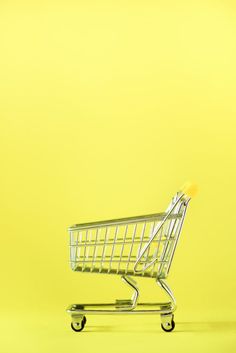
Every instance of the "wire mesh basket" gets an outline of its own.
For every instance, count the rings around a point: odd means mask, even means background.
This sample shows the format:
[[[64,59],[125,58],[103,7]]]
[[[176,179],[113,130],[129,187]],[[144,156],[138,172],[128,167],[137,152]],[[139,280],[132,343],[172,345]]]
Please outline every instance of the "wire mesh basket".
[[[121,275],[123,280],[135,291],[131,300],[119,300],[112,304],[74,304],[67,309],[72,318],[72,328],[76,331],[81,331],[85,325],[85,313],[89,314],[125,313],[157,313],[161,314],[162,322],[162,328],[166,331],[170,331],[174,328],[173,313],[175,309],[175,299],[170,289],[164,281],[167,277],[169,272],[174,254],[180,235],[188,204],[195,188],[191,185],[177,193],[172,199],[166,211],[162,213],[97,222],[78,224],[74,225],[69,228],[70,238],[70,263],[73,271],[89,273],[114,274]],[[139,291],[136,282],[130,276],[138,276],[155,278],[157,282],[165,291],[169,296],[171,301],[166,303],[138,304]],[[157,306],[158,308],[146,310],[147,305]],[[146,308],[139,309],[141,306]]]

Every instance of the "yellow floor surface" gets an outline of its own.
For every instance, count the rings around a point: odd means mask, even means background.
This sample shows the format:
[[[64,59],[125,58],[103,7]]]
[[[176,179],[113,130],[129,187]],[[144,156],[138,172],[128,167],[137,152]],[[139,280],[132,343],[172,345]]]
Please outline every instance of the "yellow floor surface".
[[[183,322],[176,320],[176,327],[174,331],[170,333],[166,333],[161,330],[159,317],[153,316],[135,316],[131,317],[124,316],[120,317],[110,316],[91,316],[87,317],[87,325],[83,332],[78,333],[74,332],[70,329],[70,318],[63,314],[59,316],[50,316],[42,313],[38,314],[33,314],[14,317],[10,316],[2,317],[1,324],[2,343],[1,352],[8,353],[16,353],[81,352],[85,353],[100,352],[123,352],[174,352],[178,353],[191,352],[220,352],[224,353],[228,352],[232,353],[236,351],[236,322],[229,321],[225,322],[216,321],[208,322],[193,321],[189,322]]]

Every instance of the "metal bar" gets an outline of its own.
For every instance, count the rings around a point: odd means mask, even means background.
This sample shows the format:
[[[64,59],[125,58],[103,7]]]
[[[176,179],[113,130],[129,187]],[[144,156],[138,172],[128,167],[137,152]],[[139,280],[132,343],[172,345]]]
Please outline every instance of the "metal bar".
[[[114,240],[113,242],[111,255],[110,260],[109,268],[108,272],[110,272],[112,263],[114,256],[114,251],[117,238],[119,228],[117,227],[119,226],[116,226]]]
[[[125,269],[119,269],[119,271],[118,272],[116,268],[111,268],[110,272],[108,272],[108,266],[107,268],[103,268],[100,272],[98,267],[93,268],[92,273],[90,267],[85,267],[85,268],[82,272],[82,267],[78,266],[75,266],[77,267],[73,270],[76,272],[87,273],[101,274],[114,275],[112,274],[135,276],[135,277],[150,278],[157,278],[157,275],[159,276],[157,272],[155,271],[153,275],[148,271],[145,271],[144,275],[143,275],[139,273],[134,273],[133,270],[129,270],[126,272],[125,273]],[[163,277],[161,278],[165,278],[167,277]]]
[[[135,224],[134,227],[133,233],[131,247],[130,245],[130,250],[128,258],[126,267],[126,271],[128,271],[129,264],[133,248],[134,240],[136,234],[137,224]]]
[[[146,228],[146,222],[147,224],[146,220],[143,225],[142,231],[140,237],[140,245],[138,250],[138,254],[137,257],[139,257],[141,250],[144,238],[145,240],[146,238],[144,236]],[[139,242],[138,240],[135,242]]]
[[[149,251],[150,253],[150,247],[149,247],[146,254],[145,255],[145,260],[142,262],[144,262],[143,264],[143,268],[142,272],[144,273],[145,269],[146,261],[148,261]],[[153,229],[155,229],[155,222],[153,222],[150,227],[149,240],[150,238],[151,237],[153,233]]]
[[[106,247],[107,247],[106,245],[107,237],[109,233],[108,232],[109,228],[107,227],[106,226],[105,231],[104,244],[102,254],[100,268],[100,270],[102,270],[104,258],[105,258]]]
[[[91,248],[88,246],[86,248],[86,252],[85,257],[86,255],[86,260],[87,260],[92,256],[89,256],[90,250]],[[91,228],[88,232],[89,236],[88,237],[88,244],[91,242],[92,235],[92,231]]]
[[[113,259],[120,259],[120,255],[115,255],[117,256],[113,256]],[[129,257],[129,255],[123,255],[122,258],[123,259],[128,259]],[[134,259],[136,259],[136,257],[137,256],[133,255],[129,258]],[[101,262],[102,256],[98,256],[95,258],[100,259],[100,263]],[[87,258],[91,259],[88,261],[91,261],[92,258],[93,260],[93,256],[90,256]],[[110,256],[105,256],[105,259],[109,259],[110,262]],[[96,261],[95,259],[94,261]],[[120,260],[122,261],[124,260]]]
[[[94,262],[95,262],[97,257],[98,247],[95,247],[95,253]],[[101,231],[101,229],[98,229],[98,233],[96,234],[97,238],[98,239],[99,239]]]
[[[169,233],[167,239],[166,237],[166,242],[164,246],[160,260],[161,261],[163,261],[166,257],[167,252],[168,254],[168,250],[170,242],[171,233]],[[159,269],[161,275],[164,266],[163,263],[162,264]],[[182,206],[182,204],[186,201],[182,201],[181,203],[180,201],[180,204],[178,208],[178,211]],[[173,232],[175,228],[174,229],[173,227],[171,231]],[[174,227],[176,226],[176,222],[174,226]],[[175,237],[172,238],[175,239]]]
[[[133,294],[131,298],[131,303],[132,303],[129,309],[131,310],[135,309],[135,308],[137,305],[139,294],[139,290],[136,281],[134,281],[131,277],[127,276],[121,276],[122,280],[130,287],[134,290]],[[125,310],[124,307],[123,309]]]
[[[92,261],[95,263],[101,263],[101,261],[104,263],[110,263],[110,258],[106,257],[105,258],[101,256],[102,257],[97,257],[97,260]],[[127,262],[127,259],[123,260],[120,261],[120,259],[118,260],[114,260],[113,258],[113,262],[116,263],[128,264],[126,263],[129,262],[129,259]],[[86,259],[82,262],[85,263],[91,263],[91,260],[90,259]],[[136,257],[134,257],[134,260],[130,260],[130,264],[131,263],[135,263]],[[160,261],[158,262],[160,263],[166,263],[169,261],[162,260]],[[72,262],[77,262],[75,261],[69,261]],[[124,256],[121,257],[124,258]]]
[[[83,310],[84,307],[84,309],[87,307],[108,307],[117,305],[115,304],[117,303],[112,303],[108,302],[110,303],[89,303],[75,304],[71,305],[66,309],[69,310],[70,310],[70,308],[78,309]],[[138,303],[137,306],[167,306],[172,304],[171,300],[170,302],[157,302],[151,303],[153,302]]]
[[[171,301],[172,305],[172,309],[173,311],[176,310],[176,300],[170,288],[165,281],[161,279],[157,279],[157,283],[165,292],[169,297]]]
[[[176,217],[175,220],[174,218],[172,222],[172,219],[170,222],[169,220],[169,225],[167,230],[167,234],[169,234],[170,231],[172,233],[173,228],[175,223]],[[175,202],[176,198],[176,196],[174,196],[173,199],[172,204]]]
[[[178,223],[180,218],[176,218],[171,221],[170,222],[170,227],[168,231],[168,235],[169,233],[170,231],[170,238],[172,234],[172,232],[173,234],[177,221]],[[181,208],[182,202],[180,202],[178,207],[176,207],[174,211],[175,211],[175,214],[179,214],[179,212]]]
[[[172,205],[164,218],[154,230],[152,236],[148,242],[144,247],[141,252],[134,267],[134,271],[138,272],[141,270],[137,270],[138,263],[141,262],[142,257],[150,245],[154,238],[157,234],[168,218],[168,217],[173,211],[177,205],[180,200],[184,197],[184,194],[181,194],[177,199],[173,206]],[[145,270],[154,263],[151,261],[147,266],[146,264]],[[143,269],[142,270],[143,272]]]
[[[154,314],[152,315],[161,314],[168,314],[173,311],[169,310],[171,309],[167,310],[162,309],[138,310],[139,309],[133,310],[127,310],[117,311],[116,309],[110,310],[105,310],[99,309],[101,310],[86,310],[72,311],[72,312],[68,310],[67,312],[70,314],[75,315],[80,313],[83,314],[90,315],[88,314],[97,315],[110,315],[108,314],[114,315],[112,314],[119,315],[129,314],[132,315],[149,315]],[[136,306],[139,307],[140,303]]]
[[[84,248],[83,261],[83,265],[82,266],[84,270],[85,265],[84,267],[85,263],[86,255],[86,244]],[[85,235],[86,243],[87,243],[88,230],[87,229],[85,234],[87,235]]]
[[[127,234],[128,227],[127,223],[125,227],[124,238],[122,239],[124,239],[121,249],[120,255],[120,259],[117,269],[117,273],[118,273],[120,269],[120,265],[124,249],[124,246]]]
[[[71,260],[72,258],[76,259],[77,257],[77,251],[78,251],[77,247],[72,251],[70,253]],[[70,247],[73,247],[74,243],[73,245],[74,242],[75,236],[73,233],[74,232],[70,232]],[[78,231],[77,233],[77,242],[78,240]]]
[[[91,246],[104,245],[104,244],[109,245],[113,245],[115,241],[109,241],[105,243],[104,240],[99,241],[101,242],[95,242],[87,243],[82,241],[74,244],[75,245],[68,245],[71,247],[77,246],[82,247],[85,245],[87,246]],[[140,243],[140,240],[136,240],[132,241],[132,238],[126,238],[125,244],[138,243]],[[115,244],[122,244],[124,243],[123,239],[117,239],[117,242],[116,240]],[[148,241],[150,238],[147,237],[146,239],[146,237],[142,239],[145,241],[146,240]],[[159,242],[159,240],[155,240],[154,238],[153,242]],[[164,239],[163,240],[164,242]]]
[[[180,219],[180,224],[177,236],[176,237],[176,241],[174,242],[173,249],[166,272],[168,274],[173,258],[176,248],[177,244],[179,240],[183,224],[183,222],[184,222],[187,210],[188,204],[190,200],[190,199],[184,202],[185,207],[183,213],[181,221]]]
[[[91,272],[94,267],[94,262],[97,249],[98,248],[94,247],[93,256],[93,261],[91,267]],[[98,228],[96,229],[95,238],[95,242],[97,242],[98,236]]]
[[[68,228],[68,230],[73,230],[71,231],[77,230],[91,228],[103,227],[115,225],[125,225],[131,223],[138,223],[146,221],[152,221],[153,219],[158,220],[162,220],[166,218],[167,214],[168,213],[156,213],[158,214],[154,214],[139,216],[124,218],[110,220],[93,222],[87,223],[76,224]],[[173,216],[169,215],[170,218],[179,217],[181,216],[177,215]]]
[[[76,260],[75,258],[76,262],[79,262],[80,260],[81,249],[82,248],[78,247],[77,248]],[[79,238],[81,242],[82,236],[82,232],[80,232],[82,231],[78,232]]]
[[[164,232],[164,228],[166,227],[162,227],[160,231],[160,235],[157,240],[157,244],[158,243],[155,251],[153,255],[153,258],[157,258],[157,262],[158,262],[158,258],[159,250],[162,239],[163,234]],[[153,265],[151,272],[152,276],[153,275],[156,264],[156,262],[154,262]]]
[[[171,300],[170,302],[146,303],[140,303],[136,304],[134,309],[131,311],[129,307],[127,310],[122,310],[116,309],[116,303],[90,304],[76,304],[72,305],[67,308],[67,312],[72,315],[85,314],[94,314],[92,315],[100,314],[115,314],[119,315],[128,314],[132,314],[136,315],[143,314],[154,314],[152,315],[161,314],[166,314],[173,313],[176,308],[175,300]],[[167,285],[160,283],[161,286],[169,296],[173,297],[172,293]]]

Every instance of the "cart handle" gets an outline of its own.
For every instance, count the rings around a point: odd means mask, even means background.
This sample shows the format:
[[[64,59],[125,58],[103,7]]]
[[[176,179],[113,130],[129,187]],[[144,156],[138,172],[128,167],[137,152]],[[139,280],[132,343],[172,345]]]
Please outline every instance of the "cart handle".
[[[139,256],[134,265],[134,272],[138,273],[144,271],[151,266],[157,261],[157,257],[153,259],[153,260],[140,270],[137,269],[138,264],[143,262],[141,260],[145,253],[148,249],[154,238],[158,233],[162,227],[169,216],[175,208],[184,195],[184,193],[180,193],[182,194],[178,197],[176,201],[170,209],[166,214],[166,215],[161,222],[153,231],[152,235],[149,240],[145,245],[141,251]]]
[[[187,183],[186,183],[181,187],[180,192],[177,193],[177,199],[166,214],[162,221],[153,231],[152,235],[141,251],[139,256],[136,261],[134,265],[134,272],[139,273],[137,272],[142,272],[149,268],[151,266],[157,261],[157,257],[147,264],[140,270],[137,269],[138,264],[142,263],[141,259],[150,246],[151,243],[162,227],[169,216],[173,211],[177,205],[181,200],[182,199],[188,199],[185,201],[189,202],[192,197],[196,195],[197,191],[197,185],[189,182]]]
[[[180,189],[180,191],[190,198],[192,198],[197,195],[198,189],[198,185],[195,183],[190,182],[186,182]]]

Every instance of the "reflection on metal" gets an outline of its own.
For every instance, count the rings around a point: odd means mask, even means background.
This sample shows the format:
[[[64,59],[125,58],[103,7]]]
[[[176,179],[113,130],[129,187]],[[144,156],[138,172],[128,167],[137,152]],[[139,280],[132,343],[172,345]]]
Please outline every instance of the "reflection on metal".
[[[80,331],[84,328],[86,321],[85,314],[160,314],[162,321],[162,328],[166,331],[170,331],[174,329],[173,313],[176,308],[176,302],[172,292],[165,281],[168,275],[179,238],[190,198],[185,192],[181,191],[176,194],[165,212],[156,214],[89,223],[77,224],[69,228],[70,238],[70,263],[73,271],[88,273],[113,274],[121,275],[122,279],[133,291],[132,299],[124,300],[116,300],[116,302],[107,304],[73,304],[66,310],[72,316],[72,328],[76,331]],[[162,303],[138,303],[139,291],[137,284],[130,276],[155,278],[157,283],[169,298],[169,301]]]

